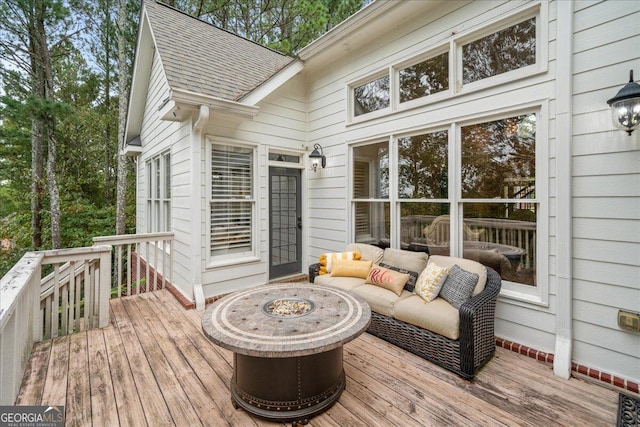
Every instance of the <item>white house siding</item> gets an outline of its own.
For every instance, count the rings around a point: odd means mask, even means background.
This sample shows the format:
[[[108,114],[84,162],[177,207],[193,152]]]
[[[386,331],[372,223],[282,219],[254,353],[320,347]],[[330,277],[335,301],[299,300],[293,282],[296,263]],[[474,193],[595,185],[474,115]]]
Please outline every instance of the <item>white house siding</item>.
[[[636,131],[630,136],[619,130],[613,130],[606,100],[614,96],[628,80],[630,69],[634,69],[636,81],[640,75],[640,1],[605,1],[601,2],[577,2],[574,9],[573,101],[573,186],[573,225],[574,359],[577,363],[640,382],[640,334],[621,330],[617,324],[617,314],[619,309],[640,313],[640,132]]]
[[[347,83],[385,69],[392,65],[419,54],[450,40],[451,34],[459,34],[480,28],[510,12],[521,9],[532,2],[496,2],[480,1],[467,4],[460,2],[444,2],[427,13],[399,25],[387,33],[370,39],[370,43],[351,51],[348,55],[309,76],[310,93],[309,104],[310,144],[317,142],[324,146],[328,166],[317,178],[309,181],[310,192],[309,211],[311,224],[309,262],[314,262],[322,252],[341,250],[351,238],[351,230],[348,206],[348,167],[348,142],[373,140],[379,138],[388,138],[389,134],[427,127],[431,123],[444,123],[465,118],[472,114],[518,105],[523,102],[538,100],[549,105],[548,111],[553,111],[555,60],[555,3],[548,4],[548,46],[542,46],[547,50],[548,72],[469,95],[460,95],[453,98],[355,124],[347,124]],[[548,268],[549,276],[539,276],[539,281],[549,281],[548,305],[538,305],[501,297],[498,305],[496,324],[497,336],[553,353],[555,337],[555,299],[553,257],[552,251],[547,259],[541,260],[539,269]],[[551,119],[544,124],[548,128],[549,140],[540,140],[538,144],[554,144]],[[553,159],[549,157],[547,166],[550,181],[554,176]],[[552,237],[539,236],[543,243],[553,247]]]
[[[169,88],[158,55],[154,54],[153,62],[140,136],[143,149],[143,154],[138,158],[137,173],[137,201],[136,228],[138,233],[146,233],[147,206],[146,201],[147,193],[146,161],[170,148],[172,166],[171,170],[172,194],[171,224],[175,235],[175,241],[172,249],[174,260],[173,283],[190,297],[193,293],[189,273],[191,268],[188,262],[190,258],[189,245],[191,229],[184,219],[189,217],[189,167],[188,150],[190,138],[190,124],[186,122],[181,124],[179,123],[160,120],[158,108],[169,95]]]
[[[296,152],[303,156],[307,151],[306,136],[306,125],[307,119],[304,87],[300,77],[295,77],[259,103],[260,110],[253,120],[241,120],[225,118],[214,114],[203,131],[203,140],[221,138],[226,141],[256,145],[258,153],[258,187],[257,191],[258,233],[258,252],[259,261],[212,267],[208,258],[208,208],[206,183],[201,190],[203,195],[202,236],[202,284],[205,298],[229,292],[235,290],[263,284],[268,281],[269,239],[268,227],[269,223],[268,149],[283,149]],[[207,169],[210,165],[205,153],[205,142],[203,142],[202,163],[202,182],[207,183]],[[303,187],[305,178],[305,171],[303,171]]]

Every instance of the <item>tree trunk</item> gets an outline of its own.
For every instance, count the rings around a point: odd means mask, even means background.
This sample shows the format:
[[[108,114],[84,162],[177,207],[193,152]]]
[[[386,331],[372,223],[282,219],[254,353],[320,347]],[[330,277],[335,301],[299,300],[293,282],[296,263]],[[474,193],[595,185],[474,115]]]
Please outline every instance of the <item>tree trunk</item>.
[[[118,16],[117,20],[118,34],[119,99],[118,118],[118,123],[117,154],[118,158],[117,167],[117,186],[116,209],[116,235],[125,234],[126,216],[126,189],[127,159],[121,152],[125,142],[124,139],[126,122],[127,102],[128,104],[127,83],[128,67],[126,53],[126,47],[127,43],[125,30],[126,24],[127,0],[119,0]]]
[[[42,99],[43,109],[41,116],[43,123],[44,136],[48,144],[47,151],[47,180],[50,202],[51,238],[53,250],[61,247],[61,232],[60,228],[61,216],[59,198],[59,191],[56,180],[56,155],[57,151],[55,129],[55,118],[50,108],[54,101],[52,66],[50,54],[48,47],[44,22],[46,11],[43,2],[35,1],[34,31],[35,49],[35,62],[38,68],[37,78],[42,80],[36,84],[44,87],[44,95]]]
[[[31,242],[33,249],[40,249],[42,245],[42,207],[44,174],[43,147],[43,123],[40,118],[34,117],[32,121],[31,150],[32,175],[31,190]],[[35,90],[33,95],[37,97]]]

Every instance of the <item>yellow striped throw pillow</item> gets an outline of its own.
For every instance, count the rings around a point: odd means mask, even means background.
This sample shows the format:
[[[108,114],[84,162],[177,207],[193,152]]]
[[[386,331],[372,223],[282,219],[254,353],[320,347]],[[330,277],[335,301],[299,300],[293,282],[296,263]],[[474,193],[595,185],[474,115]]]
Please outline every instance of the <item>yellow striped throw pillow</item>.
[[[320,265],[319,274],[326,274],[331,273],[333,261],[336,260],[360,260],[361,256],[359,252],[355,251],[348,251],[350,252],[334,253],[325,253],[319,256],[319,261]]]

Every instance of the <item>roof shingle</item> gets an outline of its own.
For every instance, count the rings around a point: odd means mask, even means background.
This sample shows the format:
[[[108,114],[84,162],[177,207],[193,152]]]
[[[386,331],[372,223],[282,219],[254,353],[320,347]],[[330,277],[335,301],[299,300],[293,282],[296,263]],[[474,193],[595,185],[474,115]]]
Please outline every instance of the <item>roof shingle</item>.
[[[169,86],[174,89],[181,89],[226,100],[236,101],[256,88],[292,61],[292,57],[282,54],[202,21],[156,1],[148,0],[144,3],[158,53],[165,71]]]

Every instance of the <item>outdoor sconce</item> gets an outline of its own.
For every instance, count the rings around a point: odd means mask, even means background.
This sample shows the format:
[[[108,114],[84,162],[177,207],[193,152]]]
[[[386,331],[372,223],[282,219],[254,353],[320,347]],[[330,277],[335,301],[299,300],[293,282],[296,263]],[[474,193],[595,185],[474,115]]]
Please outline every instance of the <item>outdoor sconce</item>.
[[[309,155],[309,158],[311,162],[311,166],[315,174],[315,172],[320,164],[322,168],[326,168],[326,157],[324,156],[322,147],[316,143],[313,150]]]
[[[612,111],[612,117],[615,127],[624,130],[630,135],[640,124],[640,85],[633,81],[633,70],[630,70],[630,78],[628,83],[612,98],[607,101]]]

